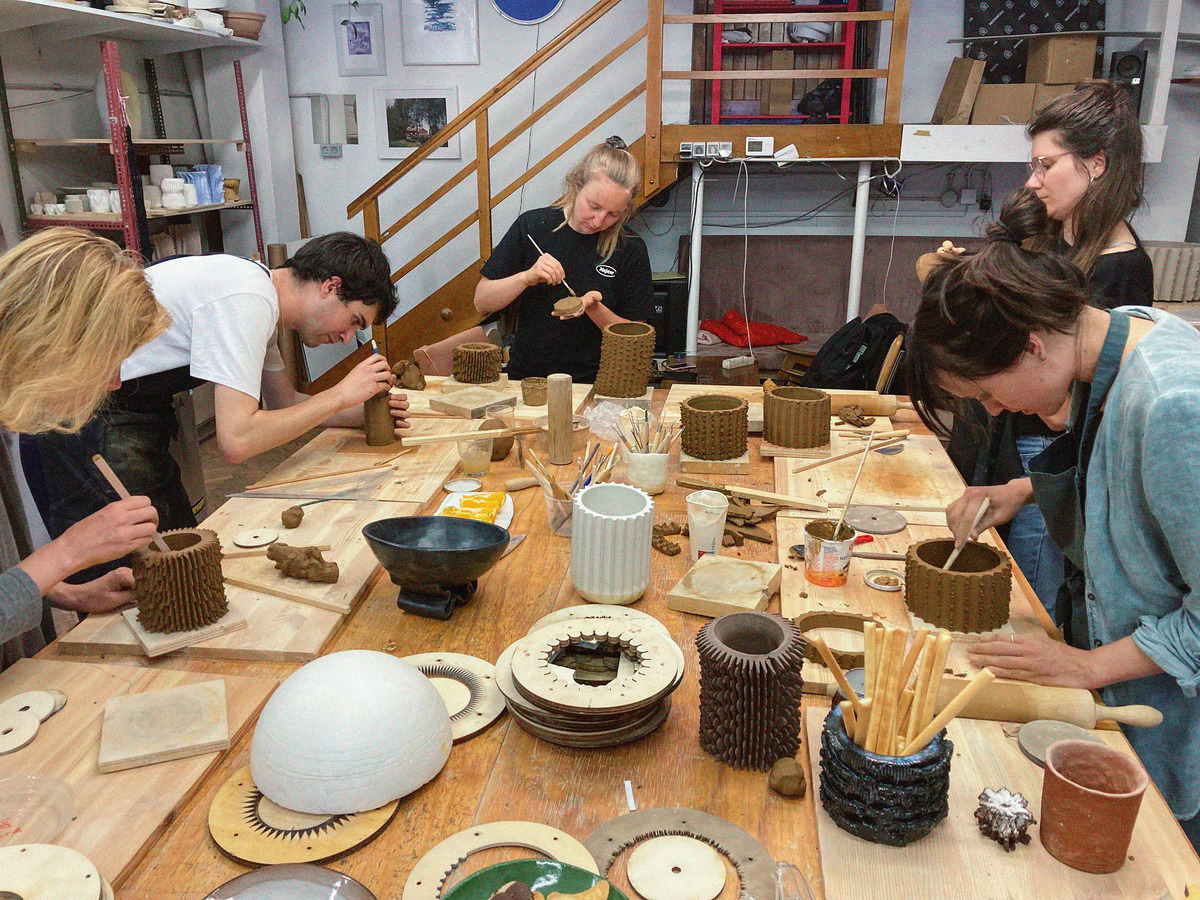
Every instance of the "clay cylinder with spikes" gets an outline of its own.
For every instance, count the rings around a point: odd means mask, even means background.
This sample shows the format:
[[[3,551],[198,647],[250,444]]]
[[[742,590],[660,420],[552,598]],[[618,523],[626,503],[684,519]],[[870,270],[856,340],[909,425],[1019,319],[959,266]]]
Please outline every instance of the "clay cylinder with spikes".
[[[952,539],[930,539],[909,546],[905,561],[905,597],[908,608],[928,624],[954,632],[978,633],[996,630],[1008,621],[1012,570],[1011,561],[997,550],[983,543],[971,541],[964,546],[951,571],[942,569],[954,548]]]
[[[600,365],[595,383],[596,395],[604,397],[629,398],[642,396],[646,391],[651,373],[655,339],[655,328],[643,322],[623,322],[606,326],[603,330]]]
[[[699,459],[716,460],[735,459],[746,453],[748,428],[748,402],[744,399],[728,395],[708,394],[689,398],[681,403],[682,449],[686,454]]]
[[[132,554],[131,561],[139,622],[148,632],[166,633],[193,630],[214,623],[225,615],[228,609],[223,582],[221,545],[215,532],[205,529],[179,529],[161,534],[170,551],[163,553],[152,544]]]

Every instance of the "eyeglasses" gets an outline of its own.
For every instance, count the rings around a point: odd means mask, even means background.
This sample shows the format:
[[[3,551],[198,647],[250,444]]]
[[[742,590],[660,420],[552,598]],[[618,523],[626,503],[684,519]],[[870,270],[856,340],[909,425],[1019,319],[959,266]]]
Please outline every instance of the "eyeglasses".
[[[609,148],[619,150],[627,150],[627,146],[623,139],[618,136],[611,136],[605,140],[605,143]]]
[[[1040,178],[1044,177],[1047,170],[1060,158],[1067,155],[1071,155],[1070,150],[1065,152],[1053,155],[1037,156],[1027,163],[1028,168],[1031,175],[1036,175]]]

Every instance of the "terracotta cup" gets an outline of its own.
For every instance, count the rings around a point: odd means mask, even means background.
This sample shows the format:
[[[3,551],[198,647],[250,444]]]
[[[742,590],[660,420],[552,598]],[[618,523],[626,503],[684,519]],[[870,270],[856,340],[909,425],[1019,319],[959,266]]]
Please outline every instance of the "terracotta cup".
[[[1058,860],[1075,869],[1099,874],[1114,873],[1124,865],[1143,795],[1149,782],[1146,772],[1133,757],[1103,744],[1068,739],[1051,744],[1046,753],[1041,804],[1040,838],[1045,849]]]

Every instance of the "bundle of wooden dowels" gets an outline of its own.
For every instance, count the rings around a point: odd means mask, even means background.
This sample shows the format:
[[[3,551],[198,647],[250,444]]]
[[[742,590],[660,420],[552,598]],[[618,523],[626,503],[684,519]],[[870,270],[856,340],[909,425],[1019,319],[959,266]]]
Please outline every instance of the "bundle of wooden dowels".
[[[615,443],[606,454],[601,452],[601,445],[599,441],[587,443],[583,457],[578,460],[576,474],[569,487],[565,487],[551,475],[537,455],[530,449],[526,453],[530,471],[541,486],[546,495],[562,501],[570,501],[577,491],[591,484],[603,483],[610,478],[616,462],[617,448]],[[559,514],[557,521],[551,521],[551,529],[557,529],[570,513],[565,511]]]
[[[847,699],[840,704],[847,735],[866,751],[887,756],[908,756],[924,748],[987,682],[995,678],[989,670],[982,670],[958,696],[935,716],[935,709],[952,637],[946,630],[933,633],[924,628],[914,633],[905,629],[869,622],[864,625],[865,695],[860,699],[846,680],[844,673],[819,636],[810,639],[830,669]]]
[[[680,423],[665,425],[661,423],[651,423],[649,414],[644,410],[635,407],[627,410],[617,431],[621,442],[630,453],[669,453],[673,444],[680,434]]]

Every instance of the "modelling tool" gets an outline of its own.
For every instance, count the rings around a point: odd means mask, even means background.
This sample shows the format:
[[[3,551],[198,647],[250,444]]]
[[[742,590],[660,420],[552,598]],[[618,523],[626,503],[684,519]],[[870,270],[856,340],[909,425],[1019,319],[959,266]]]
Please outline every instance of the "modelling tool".
[[[984,515],[990,507],[990,497],[985,497],[973,519],[965,539],[961,542],[956,542],[953,550],[943,567],[944,571],[950,571],[954,563],[961,553],[971,535],[975,530]]]
[[[92,458],[93,462],[109,484],[122,500],[132,497],[116,474],[100,454],[95,454]],[[157,549],[164,553],[169,553],[170,549],[164,541],[160,533],[156,529],[151,538]]]
[[[846,497],[845,504],[834,528],[833,535],[835,540],[839,533],[850,505],[869,452],[872,446],[874,436],[874,432],[870,432],[858,469],[850,490]]]
[[[546,255],[541,249],[532,235],[527,234],[528,238],[539,254]],[[562,284],[567,288],[571,295],[579,296],[569,284],[564,277],[562,280]]]

